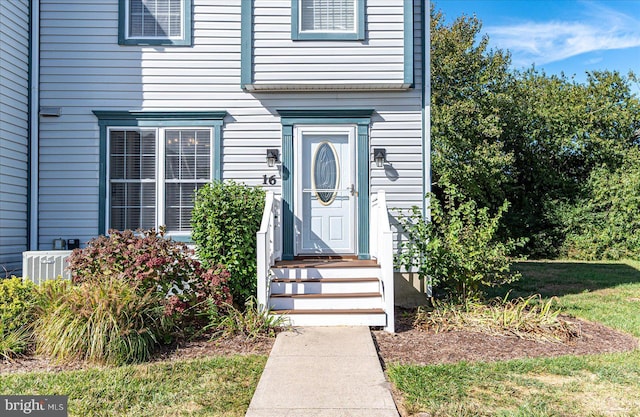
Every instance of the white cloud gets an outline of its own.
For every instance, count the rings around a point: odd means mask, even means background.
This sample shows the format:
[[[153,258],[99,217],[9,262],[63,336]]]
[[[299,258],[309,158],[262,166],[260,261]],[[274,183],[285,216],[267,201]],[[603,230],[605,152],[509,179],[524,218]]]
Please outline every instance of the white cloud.
[[[589,2],[582,2],[583,12],[572,21],[524,22],[517,24],[505,26],[491,26],[485,27],[484,32],[490,36],[491,42],[494,46],[511,51],[514,67],[526,67],[532,64],[542,65],[563,60],[584,53],[606,50],[640,47],[640,20],[635,16],[629,16],[595,3]]]
[[[603,57],[599,56],[601,57],[596,57],[589,59],[584,62],[584,64],[588,65],[592,65],[597,64],[601,62],[603,62]]]

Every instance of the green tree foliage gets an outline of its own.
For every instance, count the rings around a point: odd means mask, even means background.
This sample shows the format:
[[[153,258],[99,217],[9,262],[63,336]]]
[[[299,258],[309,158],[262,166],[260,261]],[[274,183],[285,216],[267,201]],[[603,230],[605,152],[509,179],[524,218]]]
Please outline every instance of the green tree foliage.
[[[259,229],[265,200],[265,193],[263,189],[229,181],[227,182],[214,182],[198,190],[192,217],[192,237],[197,246],[197,253],[200,260],[206,265],[222,264],[230,271],[230,277],[228,283],[235,303],[240,306],[244,305],[248,299],[256,293],[257,262],[256,257],[256,234]]]
[[[589,192],[585,185],[596,167],[614,170],[620,166],[626,153],[638,145],[631,139],[633,130],[639,128],[640,102],[630,94],[630,79],[615,72],[595,72],[589,75],[587,84],[579,84],[562,76],[550,76],[531,69],[514,75],[510,96],[513,103],[501,113],[506,123],[502,139],[506,148],[514,157],[511,171],[515,186],[506,191],[506,198],[513,203],[513,210],[505,218],[505,224],[511,236],[531,236],[528,253],[537,256],[557,256],[566,236],[565,218],[568,214],[566,210],[578,204],[582,205],[585,194]]]
[[[565,220],[567,236],[563,246],[563,255],[571,258],[592,260],[603,259],[631,259],[640,260],[640,149],[635,148],[627,153],[620,168],[612,171],[604,165],[593,170],[589,179],[587,187],[589,193],[574,206],[568,208]]]
[[[446,25],[443,15],[432,6],[431,13],[432,137],[432,164],[435,194],[441,201],[444,193],[439,184],[450,183],[481,206],[488,207],[491,213],[497,213],[505,199],[511,203],[510,211],[502,217],[499,233],[504,239],[528,237],[528,242],[521,252],[536,257],[552,257],[560,255],[567,235],[576,236],[581,233],[568,218],[577,215],[574,209],[586,206],[594,191],[593,171],[613,173],[625,164],[625,155],[640,146],[640,99],[631,92],[631,83],[638,81],[634,74],[624,76],[614,71],[591,72],[586,83],[578,83],[565,75],[549,76],[533,67],[524,71],[509,71],[509,52],[488,49],[488,39],[480,36],[481,22],[475,17],[461,17]]]
[[[520,242],[510,239],[502,241],[496,236],[501,217],[508,208],[508,202],[504,201],[493,217],[487,207],[479,207],[475,201],[467,198],[454,187],[444,187],[444,203],[440,203],[432,194],[430,200],[431,222],[425,219],[420,209],[414,206],[408,216],[398,219],[408,239],[401,244],[402,250],[396,258],[396,263],[407,270],[415,270],[420,277],[454,298],[464,301],[482,297],[485,289],[494,286],[512,282],[519,278],[519,274],[510,272],[509,256]]]
[[[504,199],[507,186],[512,180],[508,173],[513,161],[512,155],[505,151],[501,138],[503,127],[500,111],[507,105],[509,80],[508,66],[510,61],[508,53],[488,50],[488,38],[477,39],[481,29],[481,23],[476,17],[460,17],[449,26],[445,25],[443,14],[431,8],[431,60],[432,146],[433,150],[432,161],[436,195],[441,196],[443,191],[436,184],[445,183],[455,184],[467,196],[482,205],[497,209]]]

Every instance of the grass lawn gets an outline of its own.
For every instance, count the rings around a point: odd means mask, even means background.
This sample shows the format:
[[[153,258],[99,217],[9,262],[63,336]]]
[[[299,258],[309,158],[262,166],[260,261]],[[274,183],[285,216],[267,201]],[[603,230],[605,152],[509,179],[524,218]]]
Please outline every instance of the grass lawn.
[[[404,405],[409,413],[426,412],[433,416],[640,416],[640,350],[631,353],[518,360],[494,363],[464,363],[430,366],[388,366],[389,377],[404,397]],[[640,338],[640,263],[526,262],[515,265],[523,274],[522,280],[514,286],[513,296],[526,296],[540,292],[544,297],[557,296],[560,304],[566,312],[591,321],[597,321]]]
[[[138,417],[201,416],[244,416],[248,407],[266,362],[267,356],[235,356],[190,360],[53,373],[31,373],[0,376],[0,394],[69,395],[69,416],[87,417],[92,416],[134,416]]]

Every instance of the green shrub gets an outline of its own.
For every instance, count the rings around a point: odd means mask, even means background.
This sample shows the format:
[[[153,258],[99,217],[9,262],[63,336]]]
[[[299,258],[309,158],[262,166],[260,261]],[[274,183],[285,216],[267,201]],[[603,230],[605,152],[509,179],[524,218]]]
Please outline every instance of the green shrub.
[[[31,281],[15,277],[0,279],[0,357],[11,358],[24,353],[31,346],[32,339],[31,324],[34,318],[37,304],[37,288]]]
[[[475,202],[467,199],[452,186],[444,188],[444,206],[432,195],[430,199],[431,221],[426,221],[420,209],[414,206],[408,215],[398,217],[407,239],[401,243],[401,251],[396,257],[397,265],[409,271],[416,271],[420,278],[443,290],[449,295],[463,300],[481,297],[485,288],[512,282],[519,278],[519,274],[510,272],[511,262],[508,257],[520,243],[510,239],[503,242],[496,238],[500,218],[508,208],[508,202],[504,202],[495,215],[491,216],[487,208],[478,208]]]
[[[197,253],[200,260],[207,266],[218,264],[226,266],[230,273],[229,285],[234,299],[238,305],[242,305],[256,293],[256,234],[259,229],[264,206],[265,194],[263,189],[230,182],[214,182],[198,190],[192,217],[192,238],[197,245]]]
[[[567,207],[563,212],[567,236],[562,248],[564,255],[570,258],[588,260],[597,260],[608,259],[612,260],[627,259],[640,260],[640,149],[632,149],[626,155],[622,167],[613,171],[604,166],[593,170],[587,185],[588,195],[574,206]]]
[[[218,306],[231,303],[232,299],[227,284],[229,273],[223,266],[213,264],[212,269],[206,270],[195,257],[193,251],[184,244],[165,238],[163,228],[158,232],[151,230],[135,232],[129,230],[123,231],[109,230],[109,236],[101,236],[90,241],[84,249],[75,249],[69,259],[69,265],[74,283],[92,283],[97,285],[106,277],[116,277],[136,289],[140,296],[145,296],[151,290],[163,295],[157,301],[164,306],[165,314],[170,316],[189,334],[189,328],[202,318],[205,300],[210,300]]]
[[[50,356],[60,361],[81,360],[114,365],[146,361],[161,341],[171,333],[171,321],[164,313],[163,296],[157,291],[150,289],[140,295],[140,288],[114,275],[102,275],[76,286],[51,286],[42,293],[41,310],[34,327],[37,352]]]
[[[8,333],[19,329],[30,323],[33,317],[36,300],[36,286],[30,281],[15,277],[5,279],[0,279],[0,328],[3,329],[3,333]]]

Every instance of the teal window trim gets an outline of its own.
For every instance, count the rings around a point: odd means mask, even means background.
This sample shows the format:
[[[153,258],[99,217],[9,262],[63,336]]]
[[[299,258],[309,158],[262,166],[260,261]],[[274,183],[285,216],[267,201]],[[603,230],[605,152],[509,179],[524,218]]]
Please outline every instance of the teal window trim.
[[[253,83],[253,11],[253,0],[243,0],[241,4],[241,84],[241,88],[245,88],[248,85]]]
[[[222,152],[222,127],[227,111],[162,112],[124,111],[93,110],[94,115],[98,118],[99,134],[99,150],[100,154],[99,163],[99,199],[98,234],[106,234],[106,228],[107,155],[108,128],[113,126],[122,127],[207,127],[212,129],[213,133],[212,144],[214,152],[213,180],[222,180],[222,162],[221,158]]]
[[[404,83],[413,88],[415,83],[414,76],[414,9],[413,0],[404,0],[404,76]]]
[[[182,28],[183,38],[137,38],[129,37],[127,33],[128,11],[129,0],[118,0],[119,4],[118,11],[118,44],[126,46],[192,46],[193,17],[192,0],[182,0],[184,12],[182,16]]]
[[[359,259],[370,259],[369,237],[370,233],[369,211],[370,197],[370,169],[369,130],[374,109],[278,109],[277,111],[281,118],[282,132],[282,236],[283,247],[282,260],[290,260],[294,258],[294,145],[293,130],[295,125],[324,124],[357,125],[356,156],[358,189],[357,204],[357,238],[358,246],[357,250]]]
[[[300,29],[300,0],[291,0],[291,40],[309,40],[313,41],[334,40],[343,40],[347,41],[356,40],[365,40],[366,27],[365,0],[356,0],[355,9],[355,32],[302,32]]]

